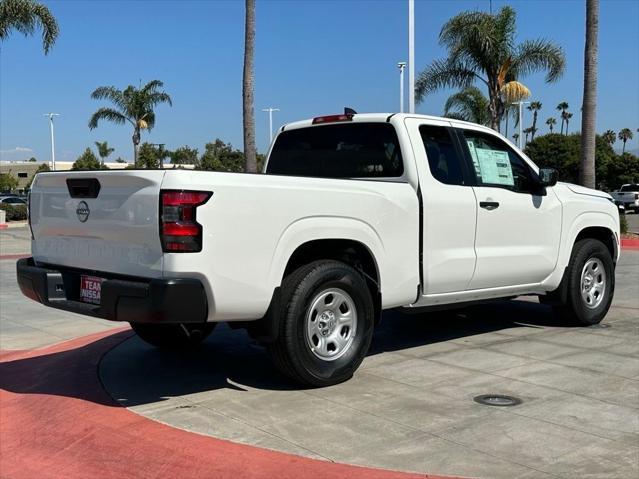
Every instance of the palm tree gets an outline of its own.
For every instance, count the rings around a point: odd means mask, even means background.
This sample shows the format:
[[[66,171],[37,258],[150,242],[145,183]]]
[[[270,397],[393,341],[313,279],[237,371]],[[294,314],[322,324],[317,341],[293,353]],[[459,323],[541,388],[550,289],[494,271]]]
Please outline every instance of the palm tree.
[[[562,121],[561,126],[561,134],[563,134],[564,122],[565,122],[564,113],[568,110],[569,106],[567,102],[563,101],[557,105],[556,109],[560,112],[560,116]]]
[[[551,135],[553,132],[554,125],[556,125],[556,119],[552,117],[551,117],[547,119],[545,123],[548,125]]]
[[[514,138],[515,143],[517,143],[519,138],[519,133],[514,133],[512,136],[513,140]]]
[[[103,107],[97,110],[91,117],[88,124],[90,129],[96,128],[100,120],[107,120],[117,124],[124,124],[128,121],[133,127],[134,163],[137,165],[141,133],[143,129],[151,130],[155,124],[155,114],[153,110],[156,105],[164,103],[172,104],[170,96],[161,89],[164,83],[156,79],[139,88],[129,85],[125,90],[120,90],[113,86],[105,86],[97,88],[90,96],[94,99],[105,99],[111,102],[116,108]]]
[[[573,114],[567,111],[563,111],[561,115],[562,117],[562,121],[565,121],[566,129],[566,130],[565,134],[568,135],[568,130],[569,122],[573,115]]]
[[[445,104],[444,111],[445,116],[484,125],[490,124],[490,116],[488,106],[488,100],[477,87],[471,86],[449,97]]]
[[[108,146],[108,141],[103,141],[105,142],[95,142],[101,162],[101,164],[103,167],[105,163],[105,159],[112,154],[115,149]]]
[[[448,48],[448,58],[436,60],[420,73],[416,83],[416,96],[421,101],[427,95],[436,90],[444,87],[463,88],[470,86],[478,79],[488,88],[489,107],[492,128],[498,131],[505,107],[501,92],[505,84],[527,74],[539,71],[547,71],[546,82],[553,82],[560,78],[563,73],[565,64],[564,53],[560,47],[546,40],[541,39],[525,41],[519,45],[515,45],[516,21],[516,13],[510,6],[504,6],[495,15],[477,11],[464,12],[452,18],[443,26],[439,36],[440,44]]]
[[[626,142],[633,139],[633,135],[632,131],[628,128],[624,128],[619,132],[618,137],[623,143],[622,151],[622,155],[625,151]]]
[[[542,103],[538,101],[534,101],[530,103],[530,104],[527,108],[528,110],[533,112],[533,120],[531,133],[532,135],[530,140],[534,140],[534,136],[537,130],[536,126],[537,122],[538,111],[542,109]]]
[[[584,55],[584,78],[581,135],[581,163],[579,171],[579,183],[584,186],[595,189],[595,158],[596,136],[596,99],[597,77],[598,43],[599,0],[586,0],[586,31]]]
[[[534,135],[533,131],[533,127],[529,127],[522,130],[525,135],[525,143],[523,144],[527,144],[529,135],[532,134]]]
[[[0,41],[5,40],[10,34],[14,30],[27,36],[34,34],[36,29],[42,30],[43,53],[47,54],[57,39],[59,32],[58,24],[55,18],[46,6],[32,0],[2,0],[0,3]]]
[[[604,141],[608,144],[612,146],[616,141],[617,137],[617,134],[612,130],[607,130],[607,131],[603,133],[602,137]]]
[[[255,30],[255,0],[246,0],[245,5],[245,41],[244,56],[243,79],[243,123],[245,166],[245,172],[257,172],[257,165],[255,141],[254,100],[254,52]]]

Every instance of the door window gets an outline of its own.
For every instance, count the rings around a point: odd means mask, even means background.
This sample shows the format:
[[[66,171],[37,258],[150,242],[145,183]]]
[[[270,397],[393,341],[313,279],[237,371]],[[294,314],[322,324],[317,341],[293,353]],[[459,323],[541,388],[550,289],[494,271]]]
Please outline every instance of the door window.
[[[500,187],[519,192],[530,193],[535,189],[531,170],[524,160],[502,140],[490,134],[469,130],[465,130],[463,134],[471,157],[478,184],[483,186]]]
[[[461,160],[450,133],[448,129],[440,126],[426,125],[422,125],[419,129],[426,152],[428,162],[431,173],[435,179],[442,183],[452,185],[465,185]]]

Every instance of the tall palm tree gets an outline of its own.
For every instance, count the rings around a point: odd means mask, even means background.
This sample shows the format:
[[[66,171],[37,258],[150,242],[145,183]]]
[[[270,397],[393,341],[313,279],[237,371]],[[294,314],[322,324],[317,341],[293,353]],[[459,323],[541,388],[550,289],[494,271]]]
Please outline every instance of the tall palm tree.
[[[245,163],[245,172],[257,172],[257,165],[255,139],[254,98],[254,52],[255,30],[255,0],[246,0],[245,5],[245,39],[244,56],[243,79],[243,132]]]
[[[625,151],[626,142],[633,139],[633,135],[632,131],[628,128],[624,128],[619,132],[618,137],[623,143],[622,151],[622,155]]]
[[[513,139],[516,144],[519,138],[519,133],[514,133],[512,136]]]
[[[165,92],[160,90],[164,83],[156,79],[139,88],[129,85],[125,90],[120,90],[113,86],[105,86],[97,88],[90,96],[94,99],[102,99],[109,100],[115,107],[100,107],[91,117],[88,124],[90,129],[96,128],[100,120],[107,120],[117,124],[130,123],[133,127],[133,133],[132,140],[134,148],[134,161],[137,166],[141,133],[143,129],[151,130],[155,124],[154,106],[164,103],[172,105],[171,97]]]
[[[101,162],[102,167],[105,163],[105,159],[112,154],[115,149],[111,147],[108,146],[108,142],[107,141],[101,142],[97,142],[96,140],[95,145],[96,145]]]
[[[477,87],[471,86],[449,97],[446,102],[444,108],[444,116],[451,117],[483,125],[490,124],[490,116],[488,106],[488,100]]]
[[[553,129],[557,122],[555,118],[551,117],[547,119],[545,123],[548,125],[551,135],[553,133]]]
[[[567,102],[563,101],[558,104],[556,108],[560,113],[560,117],[562,121],[561,126],[561,134],[563,134],[564,123],[565,121],[564,114],[567,110],[569,108],[569,104]]]
[[[568,135],[568,130],[569,122],[573,115],[573,114],[567,111],[563,111],[561,115],[562,117],[562,121],[565,121],[566,129],[565,134]]]
[[[533,112],[533,120],[531,134],[531,140],[534,140],[534,137],[537,130],[536,126],[537,122],[538,113],[541,109],[542,107],[542,103],[538,101],[532,101],[528,107],[527,108],[528,110]]]
[[[48,8],[43,4],[30,0],[0,0],[0,41],[5,40],[10,34],[14,30],[27,36],[35,34],[36,29],[42,30],[43,51],[47,55],[57,38],[59,33],[57,21]]]
[[[528,40],[517,45],[515,41],[516,25],[516,13],[510,6],[504,6],[495,15],[478,11],[468,11],[457,15],[444,24],[439,35],[439,43],[448,49],[448,57],[435,61],[419,74],[416,84],[416,96],[421,101],[427,95],[436,90],[444,87],[463,88],[472,85],[477,79],[487,86],[492,128],[498,131],[505,107],[501,92],[505,84],[533,72],[546,71],[546,82],[553,82],[560,78],[563,73],[565,65],[564,53],[560,47],[544,39]]]
[[[597,103],[596,99],[597,77],[598,41],[599,0],[586,0],[586,31],[584,55],[584,78],[581,135],[581,163],[579,171],[579,184],[591,188],[595,188],[595,157],[596,135],[596,109]]]
[[[612,130],[607,130],[607,131],[603,133],[602,137],[606,143],[612,146],[616,141],[617,137],[617,134]]]

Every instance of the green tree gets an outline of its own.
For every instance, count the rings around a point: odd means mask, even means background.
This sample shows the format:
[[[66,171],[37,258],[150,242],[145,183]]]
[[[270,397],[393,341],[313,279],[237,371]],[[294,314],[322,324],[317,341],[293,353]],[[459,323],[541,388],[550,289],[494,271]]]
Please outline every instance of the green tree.
[[[105,86],[97,88],[91,95],[93,99],[110,101],[115,107],[103,107],[97,110],[91,117],[89,121],[89,129],[96,129],[100,120],[106,120],[118,124],[130,123],[133,128],[132,140],[134,148],[134,162],[137,164],[139,146],[141,138],[141,131],[145,129],[150,130],[154,127],[156,119],[154,109],[157,105],[165,103],[172,105],[172,101],[169,95],[161,89],[164,83],[156,79],[139,88],[129,85],[125,90],[120,90],[113,86]]]
[[[546,120],[546,124],[548,125],[550,132],[551,133],[553,133],[554,125],[556,125],[556,119],[552,117],[551,117]]]
[[[524,145],[525,144],[529,143],[528,142],[529,135],[533,134],[534,137],[533,128],[534,127],[529,127],[522,130],[525,135]]]
[[[177,149],[170,154],[171,163],[175,165],[190,164],[197,166],[199,162],[198,157],[198,150],[187,146],[184,146]]]
[[[488,125],[490,122],[489,103],[487,98],[483,95],[480,89],[474,86],[469,86],[463,90],[450,96],[447,100],[444,107],[444,116],[458,119],[484,125]]]
[[[161,156],[160,152],[157,147],[149,143],[145,142],[140,146],[138,159],[134,165],[135,168],[157,169],[160,168],[161,160]]]
[[[120,157],[119,157],[117,158],[116,158],[115,162],[118,163],[126,163],[126,161]]]
[[[584,55],[584,84],[583,91],[581,136],[582,146],[581,164],[579,182],[584,186],[594,188],[596,183],[595,172],[596,101],[597,77],[598,43],[599,0],[586,0],[586,31]]]
[[[73,164],[71,170],[94,170],[107,169],[106,166],[102,165],[96,156],[90,148],[86,148],[86,149],[76,160]]]
[[[607,130],[607,131],[603,133],[602,137],[608,144],[612,145],[616,142],[617,136],[617,134],[612,130]]]
[[[533,112],[533,120],[531,134],[531,139],[533,139],[534,141],[535,134],[537,131],[536,124],[537,126],[537,121],[538,113],[541,109],[542,107],[542,103],[538,101],[533,101],[528,105],[527,109]]]
[[[245,171],[250,172],[257,172],[255,137],[254,102],[254,54],[255,32],[255,0],[245,0],[245,37],[244,54],[243,77],[243,131],[245,166]]]
[[[245,167],[245,162],[244,155],[241,151],[234,149],[230,143],[225,143],[219,138],[214,141],[205,145],[205,149],[200,161],[199,168],[205,170],[236,172],[243,172]]]
[[[561,134],[563,134],[563,132],[565,120],[564,116],[567,111],[569,107],[568,103],[564,101],[562,101],[557,105],[556,109],[560,112],[561,124]]]
[[[518,134],[520,133],[514,133],[512,136],[513,139],[515,143],[517,143],[520,135]]]
[[[105,142],[95,142],[95,144],[97,148],[98,154],[100,157],[101,164],[104,165],[105,163],[105,159],[112,154],[115,149],[108,146],[108,141],[103,141]]]
[[[37,159],[35,157],[31,157],[28,161],[31,162],[37,162]]]
[[[9,174],[2,173],[0,176],[0,192],[10,192],[18,186],[18,180],[14,177]]]
[[[55,18],[47,7],[41,3],[30,0],[0,0],[0,41],[4,41],[10,34],[14,30],[26,36],[33,35],[36,30],[41,30],[42,34],[43,50],[47,55],[57,38],[59,33],[58,25]]]
[[[416,83],[416,95],[420,101],[428,94],[443,87],[464,88],[479,80],[485,84],[488,90],[489,106],[492,128],[498,130],[504,113],[505,103],[502,93],[503,87],[508,83],[533,72],[546,71],[546,82],[553,82],[559,79],[563,73],[565,66],[564,53],[560,47],[544,39],[530,40],[515,44],[516,22],[516,13],[510,6],[504,6],[494,15],[478,11],[467,11],[453,17],[443,26],[439,36],[439,43],[448,49],[448,58],[433,61],[419,76]]]
[[[626,143],[628,140],[632,140],[633,136],[633,135],[632,131],[628,128],[624,128],[619,132],[618,137],[623,143],[622,149],[622,153],[625,153],[625,149]]]

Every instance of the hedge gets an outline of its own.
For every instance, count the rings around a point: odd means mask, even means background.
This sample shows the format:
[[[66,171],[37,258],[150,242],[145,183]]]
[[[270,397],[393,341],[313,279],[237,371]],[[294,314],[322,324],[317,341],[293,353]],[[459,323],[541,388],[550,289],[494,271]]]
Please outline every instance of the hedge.
[[[27,219],[27,205],[20,205],[4,204],[0,203],[0,209],[6,211],[6,221],[21,221]]]

